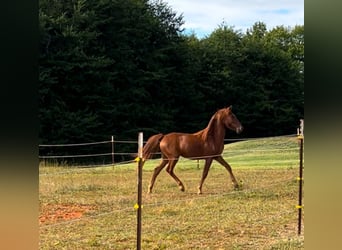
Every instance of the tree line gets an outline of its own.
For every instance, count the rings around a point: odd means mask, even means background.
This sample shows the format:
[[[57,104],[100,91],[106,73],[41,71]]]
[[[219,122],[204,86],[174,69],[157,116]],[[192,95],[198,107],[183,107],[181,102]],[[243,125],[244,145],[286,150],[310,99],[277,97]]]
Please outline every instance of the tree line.
[[[175,12],[164,1],[132,0],[102,0],[98,1],[80,0],[40,0],[39,5],[39,25],[40,30],[39,49],[39,143],[71,143],[106,140],[112,135],[121,140],[137,138],[137,133],[143,130],[145,138],[157,132],[165,133],[175,131],[193,133],[205,127],[213,113],[220,108],[232,105],[235,113],[245,128],[243,137],[251,137],[290,134],[295,132],[300,118],[304,116],[304,26],[287,27],[281,26],[268,30],[265,23],[257,22],[244,33],[225,23],[220,24],[209,36],[200,39],[194,34],[185,34],[182,28],[184,23],[183,16]],[[229,137],[235,136],[232,132]]]

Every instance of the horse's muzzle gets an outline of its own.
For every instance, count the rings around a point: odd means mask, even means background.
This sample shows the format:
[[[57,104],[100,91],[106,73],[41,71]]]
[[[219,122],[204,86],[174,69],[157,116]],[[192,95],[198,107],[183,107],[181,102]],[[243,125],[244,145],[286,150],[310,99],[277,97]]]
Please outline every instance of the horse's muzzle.
[[[239,126],[241,127],[236,128],[236,133],[239,134],[243,131],[243,126]]]

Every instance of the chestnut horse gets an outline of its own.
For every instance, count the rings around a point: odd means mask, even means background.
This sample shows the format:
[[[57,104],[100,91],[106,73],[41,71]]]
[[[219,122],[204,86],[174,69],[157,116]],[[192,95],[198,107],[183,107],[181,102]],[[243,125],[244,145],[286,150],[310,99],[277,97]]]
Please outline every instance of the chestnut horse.
[[[221,155],[224,148],[224,140],[227,127],[239,134],[243,129],[241,124],[232,111],[232,106],[218,110],[211,118],[206,128],[193,134],[183,133],[170,133],[165,135],[161,134],[154,135],[150,137],[143,148],[143,162],[147,159],[151,158],[152,154],[156,153],[160,151],[162,155],[162,162],[155,168],[148,188],[148,192],[151,193],[157,176],[166,165],[167,167],[167,171],[177,183],[181,191],[185,190],[184,186],[180,179],[175,175],[174,170],[180,156],[192,159],[204,159],[205,163],[201,179],[198,188],[198,194],[202,194],[202,186],[213,160],[215,160],[225,167],[229,173],[235,188],[238,188],[239,186],[234,176],[230,165],[225,161]]]

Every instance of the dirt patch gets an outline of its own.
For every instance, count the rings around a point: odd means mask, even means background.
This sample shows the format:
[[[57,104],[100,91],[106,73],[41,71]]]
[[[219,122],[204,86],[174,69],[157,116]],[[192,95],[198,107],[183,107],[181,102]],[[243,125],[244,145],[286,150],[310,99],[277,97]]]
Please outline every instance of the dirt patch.
[[[95,210],[95,206],[91,205],[66,204],[47,204],[41,208],[39,219],[39,224],[41,225],[48,224],[52,224],[58,222],[76,219],[80,218],[86,213]]]

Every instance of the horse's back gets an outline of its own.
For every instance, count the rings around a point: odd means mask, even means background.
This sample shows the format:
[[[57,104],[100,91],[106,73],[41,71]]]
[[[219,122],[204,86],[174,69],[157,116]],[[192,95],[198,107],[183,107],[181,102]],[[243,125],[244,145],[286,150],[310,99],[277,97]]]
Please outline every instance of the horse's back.
[[[162,139],[160,144],[160,148],[163,154],[167,157],[177,157],[182,156],[187,158],[196,157],[203,155],[203,141],[197,136],[193,134],[173,132],[166,135]]]

